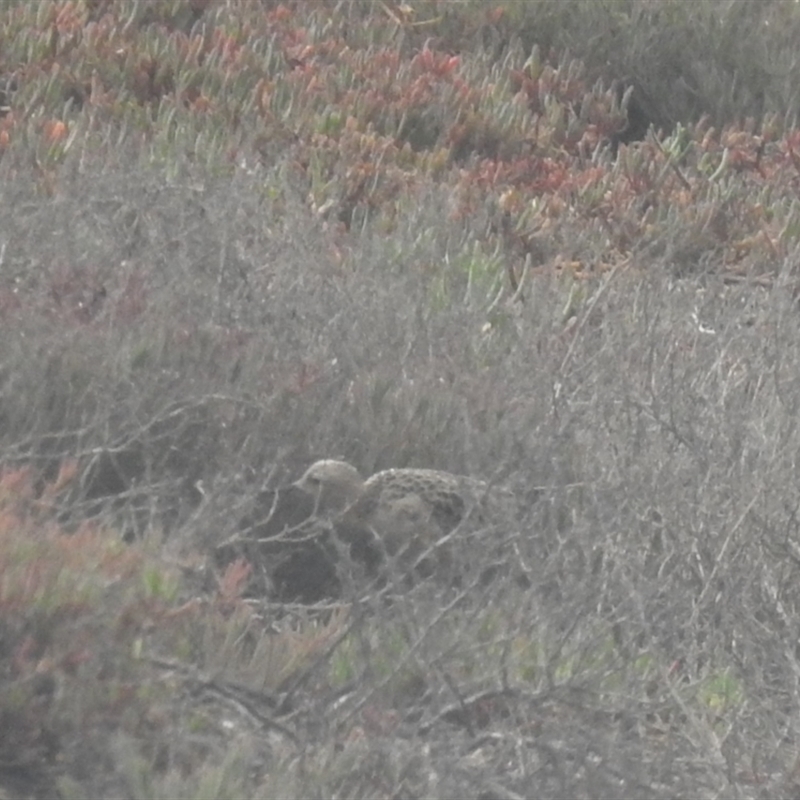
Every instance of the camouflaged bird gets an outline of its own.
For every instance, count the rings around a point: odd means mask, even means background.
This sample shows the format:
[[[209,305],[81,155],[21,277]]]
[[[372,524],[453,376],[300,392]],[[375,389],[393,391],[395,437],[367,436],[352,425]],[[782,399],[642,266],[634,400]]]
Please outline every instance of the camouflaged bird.
[[[294,485],[314,498],[316,513],[334,522],[339,531],[372,531],[390,557],[397,557],[404,566],[416,565],[419,558],[431,548],[435,549],[435,561],[440,568],[451,564],[451,552],[448,546],[434,547],[463,522],[470,521],[480,525],[503,518],[508,519],[515,505],[513,493],[472,478],[430,469],[389,469],[377,473],[364,481],[354,467],[342,461],[325,460],[314,463]]]

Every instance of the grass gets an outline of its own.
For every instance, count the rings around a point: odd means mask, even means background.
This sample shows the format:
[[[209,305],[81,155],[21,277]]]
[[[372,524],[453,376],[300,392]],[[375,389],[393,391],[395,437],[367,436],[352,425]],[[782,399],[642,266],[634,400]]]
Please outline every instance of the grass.
[[[285,2],[50,0],[4,5],[0,19],[0,385],[0,791],[18,797],[712,797],[792,796],[797,793],[796,740],[798,345],[796,252],[798,232],[797,11],[793,3],[603,1],[507,3]],[[514,524],[477,527],[451,543],[463,572],[452,582],[392,576],[382,585],[344,557],[320,571],[336,544],[310,549],[290,507],[281,540],[236,545],[244,520],[321,456],[348,459],[366,475],[387,467],[424,466],[477,476],[513,488],[523,507]],[[275,532],[256,522],[247,535],[269,539]]]

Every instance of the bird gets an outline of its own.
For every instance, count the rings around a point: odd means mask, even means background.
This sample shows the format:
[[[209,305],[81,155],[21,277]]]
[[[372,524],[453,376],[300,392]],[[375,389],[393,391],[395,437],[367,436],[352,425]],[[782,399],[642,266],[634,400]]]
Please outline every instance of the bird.
[[[513,493],[506,489],[492,486],[481,480],[437,470],[417,468],[386,469],[364,480],[356,468],[344,461],[325,459],[312,464],[293,485],[312,498],[317,515],[334,523],[334,528],[348,538],[367,531],[375,537],[389,559],[405,568],[419,569],[425,575],[450,569],[453,561],[448,535],[468,519],[482,525],[508,514],[515,504]]]

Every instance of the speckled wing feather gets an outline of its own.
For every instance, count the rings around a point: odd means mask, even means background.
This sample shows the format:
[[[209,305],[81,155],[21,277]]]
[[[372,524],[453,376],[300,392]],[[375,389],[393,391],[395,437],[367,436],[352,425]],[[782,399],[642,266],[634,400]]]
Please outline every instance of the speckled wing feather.
[[[402,508],[407,499],[415,497],[419,499],[418,505],[426,508],[429,516],[435,516],[437,524],[444,529],[453,525],[447,525],[448,515],[442,515],[441,501],[446,503],[443,493],[438,503],[432,492],[432,485],[439,486],[440,491],[448,494],[452,508],[449,516],[456,512],[460,499],[454,487],[443,484],[442,474],[431,470],[392,469],[377,473],[366,481],[361,496],[347,512],[350,518],[369,523],[379,518],[386,519],[390,516],[392,508]]]
[[[377,473],[367,480],[360,497],[347,512],[348,518],[368,524],[379,516],[385,518],[389,509],[402,499],[411,496],[417,496],[428,510],[428,516],[444,534],[449,533],[469,514],[476,514],[476,519],[485,520],[487,515],[492,516],[496,506],[510,507],[514,496],[508,491],[491,488],[485,482],[434,470],[420,469],[391,469]]]

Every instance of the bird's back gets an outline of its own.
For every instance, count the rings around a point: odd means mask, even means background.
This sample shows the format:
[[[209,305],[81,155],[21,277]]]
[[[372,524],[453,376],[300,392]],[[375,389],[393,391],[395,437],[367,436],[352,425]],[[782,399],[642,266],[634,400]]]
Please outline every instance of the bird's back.
[[[493,486],[483,481],[436,470],[407,468],[385,470],[374,475],[364,482],[360,496],[340,516],[337,523],[343,531],[362,531],[372,536],[374,544],[400,572],[425,577],[435,573],[448,582],[461,575],[463,570],[472,568],[471,561],[476,551],[471,547],[466,551],[452,540],[451,534],[462,528],[465,537],[490,528],[505,534],[503,540],[513,529],[517,506],[513,494],[505,488]],[[497,544],[494,536],[481,541]]]
[[[374,475],[365,482],[363,493],[350,511],[354,516],[368,523],[377,516],[385,515],[387,510],[397,506],[409,505],[407,498],[418,498],[414,502],[416,507],[427,510],[428,515],[443,533],[449,533],[469,514],[476,512],[483,518],[487,509],[514,498],[509,492],[492,487],[482,481],[437,470],[408,468],[385,470]]]

